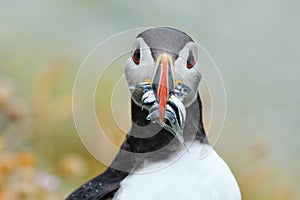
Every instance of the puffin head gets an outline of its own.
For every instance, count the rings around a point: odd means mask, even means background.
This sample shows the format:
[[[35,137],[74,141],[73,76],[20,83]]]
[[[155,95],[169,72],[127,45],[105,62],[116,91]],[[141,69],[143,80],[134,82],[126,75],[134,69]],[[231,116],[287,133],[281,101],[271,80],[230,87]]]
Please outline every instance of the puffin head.
[[[191,91],[186,97],[183,102],[184,106],[187,107],[196,100],[198,86],[201,79],[200,66],[198,59],[198,47],[192,38],[185,33],[179,30],[171,28],[159,27],[161,28],[152,28],[144,31],[138,35],[133,43],[131,54],[131,57],[127,61],[125,65],[125,74],[127,82],[130,88],[134,88],[134,86],[143,82],[148,82],[153,88],[163,113],[165,108],[166,102],[168,99],[169,92],[173,90],[179,83],[187,85]],[[135,98],[134,94],[132,98],[136,103],[140,100]]]

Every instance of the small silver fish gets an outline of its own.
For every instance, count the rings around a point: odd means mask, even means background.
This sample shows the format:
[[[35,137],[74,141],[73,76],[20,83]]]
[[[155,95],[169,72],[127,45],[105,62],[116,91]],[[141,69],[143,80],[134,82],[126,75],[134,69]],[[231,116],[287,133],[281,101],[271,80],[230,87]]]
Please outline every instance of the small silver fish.
[[[165,119],[171,123],[167,124],[164,121],[160,123],[159,116],[160,116],[159,107],[155,94],[151,86],[148,82],[143,82],[135,87],[143,90],[143,94],[141,98],[141,103],[143,108],[149,109],[149,115],[147,116],[147,120],[150,120],[155,123],[159,123],[162,127],[169,131],[184,145],[183,131],[186,118],[186,112],[185,108],[183,104],[184,98],[190,93],[191,89],[184,84],[180,83],[176,85],[175,89],[171,92],[167,103],[165,115]]]

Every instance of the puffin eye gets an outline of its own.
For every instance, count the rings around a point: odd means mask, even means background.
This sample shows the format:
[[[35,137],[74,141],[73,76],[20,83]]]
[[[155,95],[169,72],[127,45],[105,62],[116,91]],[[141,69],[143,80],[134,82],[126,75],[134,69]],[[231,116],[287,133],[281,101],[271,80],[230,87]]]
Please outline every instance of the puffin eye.
[[[135,64],[138,65],[139,65],[140,61],[140,51],[139,47],[135,49],[132,55],[132,59]]]
[[[195,57],[192,51],[190,49],[189,54],[187,60],[186,66],[188,69],[192,68],[195,64]]]

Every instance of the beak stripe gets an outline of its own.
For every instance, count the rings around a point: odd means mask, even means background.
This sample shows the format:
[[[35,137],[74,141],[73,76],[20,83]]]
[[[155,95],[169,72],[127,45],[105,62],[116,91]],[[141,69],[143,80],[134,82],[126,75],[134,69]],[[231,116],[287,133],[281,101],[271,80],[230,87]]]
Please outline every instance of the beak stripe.
[[[157,94],[159,103],[160,111],[160,122],[162,122],[164,118],[165,114],[166,106],[168,99],[168,95],[169,90],[168,83],[168,61],[165,59],[163,59],[161,64],[162,64],[161,74],[159,84],[158,90]]]

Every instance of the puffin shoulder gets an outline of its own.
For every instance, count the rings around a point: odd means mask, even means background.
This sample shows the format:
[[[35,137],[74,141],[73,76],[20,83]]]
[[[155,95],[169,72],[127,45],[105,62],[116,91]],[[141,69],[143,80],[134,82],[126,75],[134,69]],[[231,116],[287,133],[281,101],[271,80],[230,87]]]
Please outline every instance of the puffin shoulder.
[[[120,187],[120,183],[128,174],[129,173],[120,171],[110,168],[108,168],[103,174],[99,175],[86,183],[80,187],[67,197],[66,200],[73,200],[92,199],[103,200],[107,200],[111,199]]]

